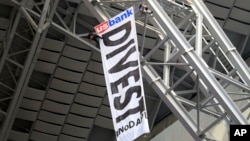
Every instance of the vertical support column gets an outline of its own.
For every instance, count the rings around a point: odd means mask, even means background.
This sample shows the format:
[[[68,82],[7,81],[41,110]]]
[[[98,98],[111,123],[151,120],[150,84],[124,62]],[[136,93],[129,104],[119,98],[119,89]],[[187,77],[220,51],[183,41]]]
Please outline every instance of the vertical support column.
[[[143,55],[145,42],[146,29],[148,29],[146,27],[148,19],[148,15],[146,12],[145,15],[144,26],[142,27],[144,27],[142,39],[141,46],[141,51],[140,49],[141,55],[142,57]]]
[[[197,11],[196,24],[196,42],[195,47],[197,55],[202,58],[202,29],[203,19],[203,15],[198,12]]]
[[[163,80],[166,86],[170,86],[170,66],[169,66],[165,64],[163,67]],[[171,47],[170,43],[168,42],[165,43],[164,58],[164,63],[167,63],[169,60],[170,53]]]

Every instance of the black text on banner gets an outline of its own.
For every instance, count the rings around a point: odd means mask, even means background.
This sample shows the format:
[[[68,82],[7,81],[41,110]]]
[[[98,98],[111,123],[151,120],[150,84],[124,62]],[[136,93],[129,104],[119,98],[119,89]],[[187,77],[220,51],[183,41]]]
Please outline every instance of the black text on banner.
[[[113,122],[116,135],[118,141],[131,141],[135,139],[141,135],[149,132],[148,122],[146,108],[145,103],[145,99],[140,66],[139,60],[138,49],[136,34],[136,30],[134,18],[134,12],[132,7],[112,18],[102,23],[95,27],[97,34],[103,38],[100,41],[100,46],[105,77],[108,93]]]

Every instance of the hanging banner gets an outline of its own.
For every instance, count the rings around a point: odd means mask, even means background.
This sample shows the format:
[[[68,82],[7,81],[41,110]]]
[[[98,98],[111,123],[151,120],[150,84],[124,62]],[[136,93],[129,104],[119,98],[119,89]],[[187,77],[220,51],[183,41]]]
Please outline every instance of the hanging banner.
[[[146,109],[144,92],[139,58],[137,39],[135,22],[134,17],[134,13],[133,6],[123,12],[108,20],[96,26],[95,29],[96,32],[102,39],[99,40],[101,52],[102,60],[109,99],[110,105],[116,137],[118,141],[132,141],[143,134],[149,133],[148,119]]]

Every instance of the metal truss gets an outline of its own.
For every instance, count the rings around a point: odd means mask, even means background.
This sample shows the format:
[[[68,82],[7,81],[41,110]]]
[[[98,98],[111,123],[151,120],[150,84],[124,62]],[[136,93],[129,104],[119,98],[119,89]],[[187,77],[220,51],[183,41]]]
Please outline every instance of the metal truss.
[[[78,19],[78,10],[82,3],[83,2],[75,3],[69,2],[66,0],[62,1],[56,0],[40,0],[36,1],[24,0],[21,1],[15,0],[10,1],[17,6],[17,14],[14,19],[3,45],[4,49],[1,57],[0,68],[1,83],[0,84],[0,99],[1,103],[0,107],[1,123],[0,140],[7,141],[14,122],[23,97],[28,84],[31,80],[31,76],[42,46],[46,37],[49,33],[49,29],[52,29],[66,35],[66,37],[70,37],[78,40],[95,51],[99,51],[94,45],[86,41],[86,37],[91,30],[93,26],[87,23],[81,23],[85,21]],[[27,130],[24,123],[24,125],[18,125],[18,127]],[[25,131],[30,133],[33,128],[32,126],[29,131]],[[68,6],[68,9],[63,9],[65,5]],[[59,4],[66,4],[58,7]],[[84,32],[75,31],[77,29]],[[75,4],[72,6],[68,3]],[[77,6],[79,8],[72,9]],[[81,25],[84,24],[84,27]]]
[[[64,1],[70,1],[78,5],[85,5],[96,19],[100,22],[104,21],[128,7],[133,6],[136,10],[136,24],[143,29],[140,35],[142,39],[139,45],[141,52],[141,60],[143,75],[162,100],[179,120],[195,140],[211,139],[216,140],[216,138],[211,135],[210,130],[223,120],[230,124],[248,124],[247,117],[249,111],[250,73],[248,68],[233,45],[216,22],[202,1],[203,0],[143,0],[153,12],[152,16],[146,13],[140,13],[138,7],[142,1],[140,0],[86,0],[82,1],[66,0]],[[0,136],[0,140],[7,140],[10,131],[17,111],[23,96],[25,88],[30,78],[35,62],[44,39],[49,27],[69,37],[74,38],[95,51],[100,50],[83,38],[91,31],[92,25],[79,19],[77,15],[78,10],[72,15],[57,7],[59,0],[42,0],[38,1],[32,5],[27,5],[27,0],[18,1],[12,0],[13,3],[19,6],[19,11],[14,20],[8,38],[6,38],[4,51],[0,63],[1,77],[0,84],[1,90],[0,105],[1,109],[0,114],[2,118],[2,123]],[[148,32],[156,34],[156,43],[153,47],[146,44]],[[190,115],[192,110],[196,110],[196,116]],[[201,116],[212,117],[208,121]],[[81,26],[88,27],[88,30],[82,30]],[[25,30],[18,27],[27,27]],[[63,19],[61,15],[65,15]]]
[[[182,123],[193,137],[193,138],[197,140],[205,138],[216,139],[209,136],[208,131],[223,119],[227,120],[229,124],[248,124],[247,117],[249,113],[243,115],[243,111],[249,109],[248,94],[249,96],[249,70],[235,48],[226,36],[206,7],[202,1],[162,1],[157,2],[149,1],[148,2],[154,11],[154,18],[170,39],[170,43],[173,51],[168,54],[164,54],[170,56],[169,60],[166,61],[165,66],[169,63],[178,63],[176,62],[186,63],[186,65],[181,68],[186,73],[177,81],[168,86],[164,86],[168,89],[162,92],[163,97],[171,94],[177,102],[185,107],[187,105],[197,110],[197,117],[192,119],[194,122],[196,128],[191,128],[195,126],[185,118],[186,120],[182,122],[182,117],[179,113],[181,112],[174,112],[177,109],[182,109],[178,106],[171,108],[173,112]],[[177,85],[179,83],[189,76],[194,82],[193,90],[196,90],[196,96],[195,100],[187,99],[178,94]],[[216,118],[206,126],[202,125],[201,113],[206,113],[208,116],[212,115]],[[148,68],[143,69],[148,72],[146,76],[153,80],[157,78],[157,75],[153,77],[149,66]],[[161,88],[160,78],[157,83],[153,83],[156,87]],[[242,96],[231,96],[235,93],[242,93]],[[233,93],[230,87],[233,87],[238,91]],[[168,105],[171,98],[167,98],[169,101],[164,102]],[[240,104],[235,101],[241,100]]]
[[[153,29],[157,32],[159,40],[158,44],[145,50],[144,42],[140,45],[141,49],[143,74],[146,79],[159,95],[161,99],[175,115],[195,140],[201,140],[206,139],[217,140],[209,131],[224,119],[229,124],[248,124],[247,117],[249,114],[243,112],[249,109],[249,74],[249,70],[237,51],[215,20],[202,1],[170,0],[159,0],[157,1],[149,0],[145,2],[153,12],[153,15],[146,15],[144,21],[143,20],[145,29],[143,32],[143,39],[145,39],[145,30]],[[100,17],[99,21],[105,20],[110,16],[103,17],[109,13],[112,15],[117,10],[111,7],[116,4],[124,8],[131,6],[137,8],[141,1],[104,1],[92,1],[93,7],[92,12]],[[206,121],[207,118],[202,119],[203,113],[207,117],[211,116],[214,118],[210,121]],[[196,110],[196,117],[189,114],[190,110]],[[236,91],[232,93],[232,86]],[[187,86],[183,89],[181,85]],[[110,4],[105,7],[108,2]]]
[[[0,140],[7,140],[20,104],[26,88],[30,79],[34,66],[36,58],[38,57],[41,46],[44,40],[51,20],[54,14],[56,6],[57,6],[58,0],[53,1],[49,0],[42,1],[42,0],[36,3],[31,3],[35,5],[28,5],[34,7],[35,12],[40,15],[38,19],[34,18],[30,13],[27,4],[29,3],[25,0],[19,1],[12,0],[12,2],[19,6],[17,14],[10,30],[3,53],[1,57],[0,67],[1,73],[1,81],[0,85],[1,89],[1,115],[3,118],[1,127]]]

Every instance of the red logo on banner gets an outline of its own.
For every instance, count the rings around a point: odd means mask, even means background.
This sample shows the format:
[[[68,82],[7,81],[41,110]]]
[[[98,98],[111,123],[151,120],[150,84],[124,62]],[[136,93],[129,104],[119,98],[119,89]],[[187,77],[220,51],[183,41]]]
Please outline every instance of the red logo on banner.
[[[98,33],[96,34],[99,34],[105,32],[109,27],[108,21],[104,22],[94,27],[96,32]]]

